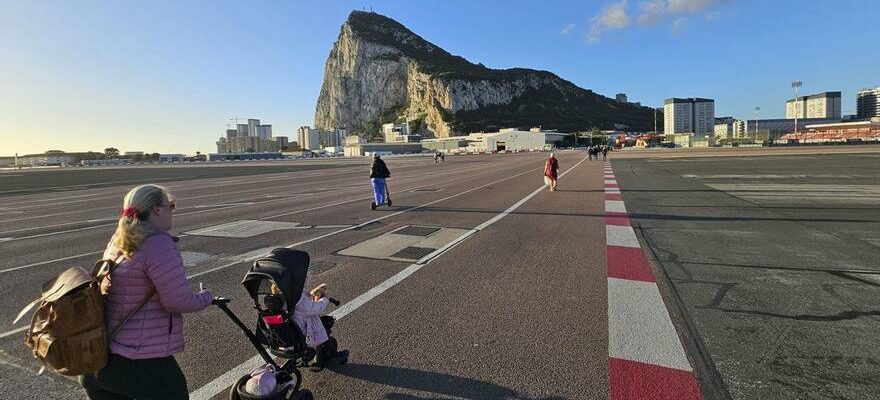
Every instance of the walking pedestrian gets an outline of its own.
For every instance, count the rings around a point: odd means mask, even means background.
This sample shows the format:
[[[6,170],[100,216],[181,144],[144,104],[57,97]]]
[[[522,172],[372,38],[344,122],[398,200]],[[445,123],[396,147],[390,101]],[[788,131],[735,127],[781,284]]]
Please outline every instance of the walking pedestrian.
[[[108,331],[116,329],[116,334],[109,343],[109,357],[106,365],[99,371],[80,376],[79,381],[91,400],[124,399],[154,400],[167,399],[189,399],[186,379],[173,355],[184,350],[183,322],[182,313],[199,311],[209,306],[214,296],[207,289],[193,292],[187,280],[182,258],[173,238],[168,232],[172,226],[172,212],[175,206],[175,199],[164,187],[148,184],[135,187],[124,197],[122,211],[117,228],[103,254],[104,260],[116,260],[110,275],[112,281],[105,298],[105,315]]]
[[[555,157],[554,153],[551,153],[549,157],[546,161],[544,171],[545,182],[549,187],[551,191],[556,191],[557,186],[558,172],[559,166],[558,161]]]
[[[607,153],[609,152],[610,148],[610,146],[608,145],[604,145],[602,149],[603,158],[603,162],[607,160]]]
[[[390,172],[378,153],[373,153],[373,161],[371,165],[370,176],[374,194],[374,200],[371,204],[371,210],[375,210],[380,205],[386,204],[390,207],[392,204],[389,193],[387,189],[386,179],[390,176]]]

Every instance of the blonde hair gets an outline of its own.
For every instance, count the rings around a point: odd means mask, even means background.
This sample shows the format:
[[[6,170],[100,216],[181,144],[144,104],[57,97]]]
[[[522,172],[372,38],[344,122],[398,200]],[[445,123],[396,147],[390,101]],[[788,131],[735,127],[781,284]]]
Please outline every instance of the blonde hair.
[[[121,251],[124,256],[128,258],[135,252],[145,239],[154,234],[155,230],[147,221],[153,208],[162,206],[165,201],[170,202],[174,201],[173,196],[162,186],[151,184],[144,184],[131,189],[123,199],[123,210],[131,208],[138,212],[135,214],[122,212],[126,215],[120,216],[117,228],[111,240],[112,244]]]

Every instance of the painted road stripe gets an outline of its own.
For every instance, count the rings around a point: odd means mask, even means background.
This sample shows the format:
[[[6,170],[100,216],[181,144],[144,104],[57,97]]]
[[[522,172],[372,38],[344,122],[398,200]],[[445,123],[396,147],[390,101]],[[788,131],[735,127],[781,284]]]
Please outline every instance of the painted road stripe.
[[[610,246],[616,246],[636,248],[640,247],[639,243],[632,228],[629,226],[606,225],[606,234],[607,244]]]
[[[426,265],[438,255],[448,250],[454,244],[459,244],[479,230],[484,229],[507,215],[539,193],[546,190],[546,185],[543,185],[501,213],[463,234],[449,245],[435,251],[419,260],[380,284],[339,307],[329,314],[338,320],[344,317],[405,279]],[[265,364],[264,360],[258,355],[233,368],[190,394],[190,400],[207,400],[229,388],[241,376]],[[583,159],[559,176],[560,179],[587,159]],[[415,208],[420,208],[441,201],[442,199]],[[465,192],[478,189],[474,188]],[[464,192],[449,198],[463,194]]]
[[[606,213],[605,215],[606,225],[614,225],[630,227],[630,220],[627,214],[623,213]]]
[[[609,353],[610,357],[640,362],[688,371],[692,368],[683,351],[681,344],[656,284],[652,282],[644,282],[613,278],[608,278]]]
[[[627,212],[623,201],[615,200],[605,200],[605,212],[616,212],[625,213]]]
[[[608,278],[622,279],[645,282],[655,282],[654,276],[649,264],[643,253],[641,248],[626,247],[618,246],[607,246],[607,250]]]
[[[700,388],[695,376],[692,372],[626,360],[611,358],[609,362],[609,379],[610,385],[609,400],[698,400],[702,399]]]
[[[702,400],[702,395],[699,386],[658,288],[649,262],[640,247],[625,207],[618,187],[608,187],[606,180],[606,251],[608,283],[609,363],[609,400],[678,400]]]
[[[616,185],[618,184],[616,180],[612,179],[605,179],[604,182],[607,185]]]

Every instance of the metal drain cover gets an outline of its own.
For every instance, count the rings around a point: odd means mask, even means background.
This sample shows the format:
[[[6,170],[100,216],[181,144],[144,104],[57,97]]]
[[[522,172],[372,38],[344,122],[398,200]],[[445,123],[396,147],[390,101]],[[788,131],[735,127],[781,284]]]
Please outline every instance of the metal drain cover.
[[[412,226],[409,226],[393,232],[395,234],[415,236],[421,236],[425,237],[430,235],[442,229],[438,227]]]
[[[422,247],[411,246],[403,249],[391,255],[390,258],[402,259],[416,261],[429,254],[437,249]]]

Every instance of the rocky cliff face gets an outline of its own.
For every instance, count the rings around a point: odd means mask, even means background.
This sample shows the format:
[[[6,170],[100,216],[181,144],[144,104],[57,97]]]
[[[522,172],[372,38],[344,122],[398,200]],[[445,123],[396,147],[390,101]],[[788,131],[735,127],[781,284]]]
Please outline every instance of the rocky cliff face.
[[[446,137],[456,132],[489,131],[504,127],[529,127],[534,126],[565,131],[583,131],[595,126],[612,129],[615,123],[626,124],[635,129],[650,129],[653,125],[653,112],[650,108],[618,103],[613,100],[578,87],[549,72],[526,69],[493,70],[451,54],[423,39],[395,21],[374,13],[353,11],[343,26],[326,62],[323,85],[318,99],[315,116],[315,126],[321,128],[348,127],[350,132],[375,132],[382,123],[406,120],[429,136]]]

